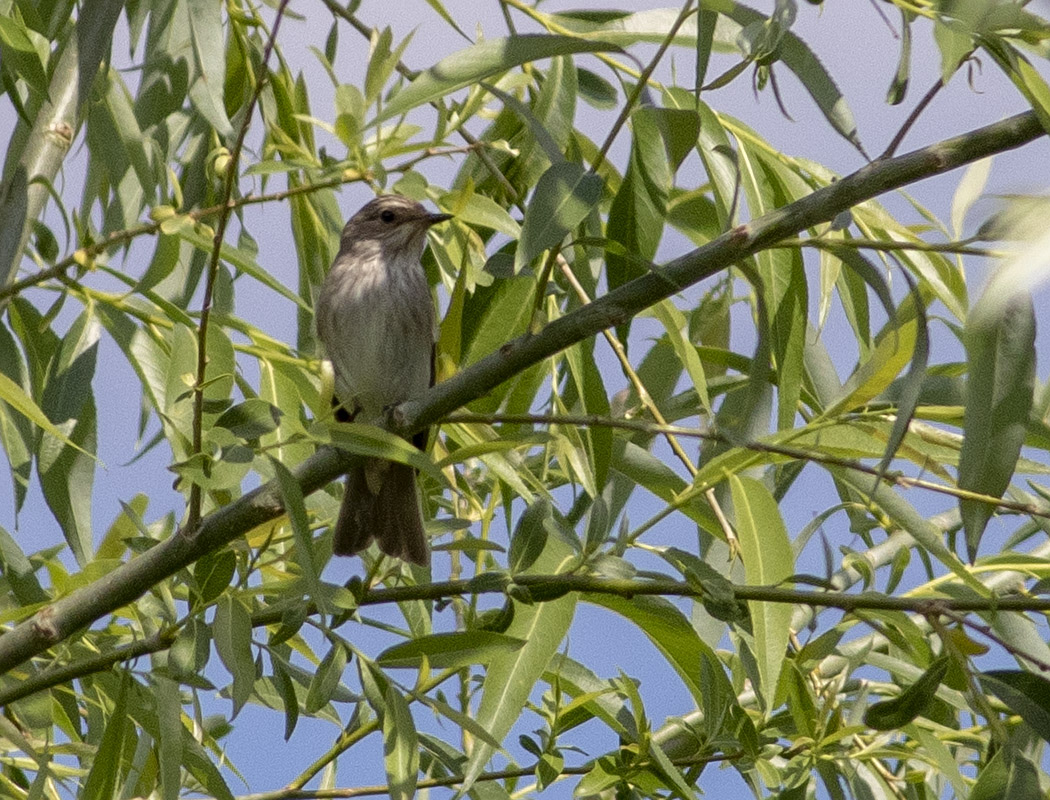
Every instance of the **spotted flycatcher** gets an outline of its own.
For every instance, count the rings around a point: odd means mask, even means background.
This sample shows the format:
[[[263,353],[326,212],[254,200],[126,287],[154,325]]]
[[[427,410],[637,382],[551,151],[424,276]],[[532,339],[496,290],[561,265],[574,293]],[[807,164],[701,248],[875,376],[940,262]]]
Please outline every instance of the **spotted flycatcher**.
[[[434,381],[435,314],[428,284],[420,261],[429,228],[452,215],[429,213],[421,204],[397,195],[385,195],[370,201],[348,221],[342,232],[339,252],[322,286],[316,305],[316,330],[334,369],[336,396],[342,408],[339,418],[369,423],[381,422],[388,407],[420,396]],[[354,555],[367,547],[375,539],[383,553],[422,565],[429,564],[429,550],[424,531],[413,467],[378,459],[368,459],[348,474],[346,489],[334,531],[333,550],[336,555]],[[425,448],[428,432],[422,431],[413,438],[417,447]]]

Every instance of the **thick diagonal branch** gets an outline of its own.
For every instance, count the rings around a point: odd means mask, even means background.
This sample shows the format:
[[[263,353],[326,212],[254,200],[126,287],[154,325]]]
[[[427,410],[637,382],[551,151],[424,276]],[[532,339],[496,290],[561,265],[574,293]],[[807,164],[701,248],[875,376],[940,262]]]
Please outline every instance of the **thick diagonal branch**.
[[[646,308],[786,238],[830,220],[843,211],[879,195],[1033,141],[1044,133],[1034,112],[1028,112],[896,158],[875,162],[827,187],[745,224],[547,325],[542,331],[515,339],[452,378],[433,387],[422,399],[401,406],[399,432],[409,433],[428,426],[534,364],[635,315]],[[0,637],[0,674],[7,671],[145,593],[151,586],[283,512],[276,485],[266,484],[202,519],[196,530],[180,532],[97,581],[53,603]],[[356,457],[325,448],[304,462],[295,473],[305,495],[314,492],[349,468]]]

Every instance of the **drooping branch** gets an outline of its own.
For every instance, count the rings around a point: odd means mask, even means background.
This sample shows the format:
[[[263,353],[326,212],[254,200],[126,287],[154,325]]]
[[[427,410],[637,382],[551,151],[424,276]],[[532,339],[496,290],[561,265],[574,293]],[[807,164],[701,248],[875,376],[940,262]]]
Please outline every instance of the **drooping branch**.
[[[400,406],[391,427],[403,434],[423,429],[529,367],[636,314],[650,306],[788,237],[834,218],[837,214],[879,195],[1000,152],[1017,148],[1044,134],[1035,112],[1028,112],[892,159],[875,162],[823,189],[741,226],[547,325],[538,333],[521,336],[428,392],[420,399]],[[182,531],[95,582],[61,598],[0,637],[0,674],[45,651],[52,645],[135,599],[156,583],[284,512],[276,485],[267,483],[202,519],[195,529]],[[349,468],[357,457],[324,447],[298,467],[295,473],[305,495],[314,492]]]

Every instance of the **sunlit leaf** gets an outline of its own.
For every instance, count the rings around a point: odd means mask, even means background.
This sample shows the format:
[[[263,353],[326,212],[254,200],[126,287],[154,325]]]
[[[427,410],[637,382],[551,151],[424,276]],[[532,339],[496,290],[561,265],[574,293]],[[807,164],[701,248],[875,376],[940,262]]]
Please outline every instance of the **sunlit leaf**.
[[[765,486],[753,479],[734,476],[730,479],[735,517],[735,526],[747,577],[748,584],[774,586],[788,578],[794,571],[794,556],[785,526],[774,498]],[[770,705],[778,683],[790,634],[792,608],[789,604],[751,601],[750,607],[759,672],[763,683],[761,690]]]
[[[406,87],[395,95],[370,124],[374,125],[385,120],[405,113],[415,107],[440,98],[457,90],[527,62],[576,53],[600,52],[620,49],[614,45],[570,36],[529,34],[497,39],[488,39],[443,59],[415,79]]]

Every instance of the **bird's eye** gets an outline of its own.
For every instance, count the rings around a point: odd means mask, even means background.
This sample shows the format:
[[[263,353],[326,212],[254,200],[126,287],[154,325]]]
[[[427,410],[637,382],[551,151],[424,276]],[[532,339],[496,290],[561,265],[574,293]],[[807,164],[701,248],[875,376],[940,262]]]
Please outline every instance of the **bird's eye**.
[[[395,221],[396,215],[394,211],[388,209],[381,212],[380,217],[381,220],[386,223],[391,223]]]

